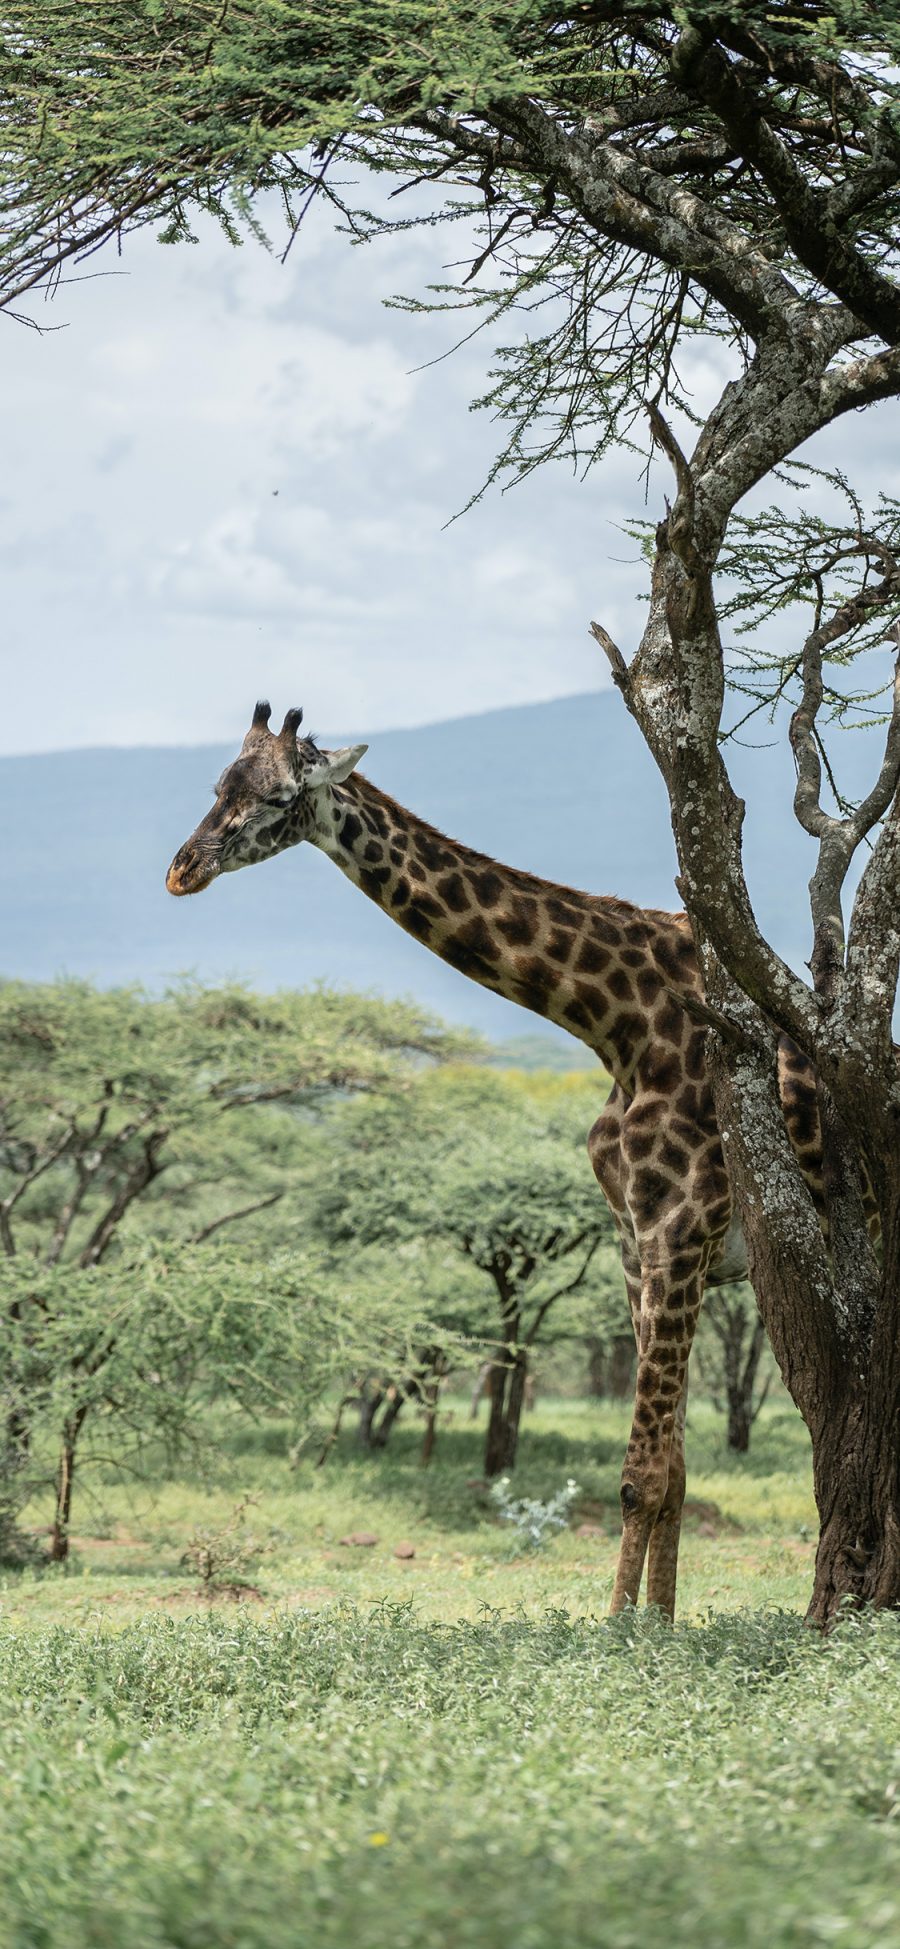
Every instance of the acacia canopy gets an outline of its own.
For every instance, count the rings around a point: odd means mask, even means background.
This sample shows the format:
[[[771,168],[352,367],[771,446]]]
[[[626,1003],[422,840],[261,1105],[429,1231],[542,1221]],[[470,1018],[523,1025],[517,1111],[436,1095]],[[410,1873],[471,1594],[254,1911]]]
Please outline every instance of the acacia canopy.
[[[826,13],[813,4],[553,5],[544,0],[217,0],[59,0],[51,7],[23,2],[6,8],[0,32],[0,305],[41,324],[28,295],[93,271],[90,256],[105,243],[151,221],[167,241],[191,238],[198,212],[213,215],[235,241],[281,198],[289,243],[314,201],[326,201],[357,239],[416,224],[456,226],[447,251],[458,259],[446,283],[397,301],[413,308],[462,310],[464,333],[488,327],[496,349],[481,401],[506,428],[493,473],[516,479],[550,456],[589,468],[610,446],[662,437],[653,407],[695,420],[693,352],[722,339],[733,375],[789,352],[797,374],[763,440],[728,416],[698,452],[716,495],[701,495],[720,541],[723,515],[817,428],[900,387],[900,294],[895,283],[900,184],[900,20],[896,6],[842,0]],[[820,525],[787,509],[766,531],[734,515],[719,568],[738,578],[740,615],[751,632],[796,599],[842,611],[843,631],[825,645],[825,710],[845,714],[848,685],[839,672],[900,607],[898,507],[888,497],[868,511],[850,491],[850,506]],[[766,635],[732,657],[732,675],[754,704],[787,695],[799,703],[798,661]],[[884,681],[867,673],[851,686],[865,708]],[[861,576],[866,599],[848,615]]]
[[[189,235],[192,211],[210,210],[235,234],[259,191],[278,189],[294,226],[314,193],[351,208],[345,180],[352,163],[433,186],[428,218],[481,208],[486,225],[481,251],[497,265],[499,290],[470,292],[474,305],[561,300],[564,317],[528,339],[549,387],[540,410],[555,409],[596,448],[624,397],[639,404],[653,384],[673,384],[672,355],[678,339],[717,329],[745,344],[782,325],[785,305],[829,293],[829,326],[844,343],[849,322],[893,347],[900,336],[900,298],[893,281],[900,169],[900,23],[895,6],[839,0],[826,13],[808,0],[734,5],[550,4],[545,0],[139,0],[56,0],[52,6],[12,0],[2,23],[2,300],[8,305],[107,238],[154,219],[171,240]],[[517,418],[525,351],[507,372],[506,401]]]

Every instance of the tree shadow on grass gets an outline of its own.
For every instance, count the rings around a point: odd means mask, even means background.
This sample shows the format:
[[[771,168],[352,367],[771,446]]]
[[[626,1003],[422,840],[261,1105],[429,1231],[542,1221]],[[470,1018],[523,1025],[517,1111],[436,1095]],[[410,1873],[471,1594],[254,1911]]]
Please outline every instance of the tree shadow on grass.
[[[483,1473],[484,1428],[451,1426],[441,1429],[435,1454],[428,1468],[421,1467],[422,1427],[413,1421],[392,1431],[389,1447],[379,1453],[365,1455],[357,1446],[355,1429],[346,1430],[332,1449],[322,1474],[333,1471],[347,1497],[408,1502],[419,1517],[448,1530],[475,1528],[496,1516]],[[605,1437],[591,1438],[529,1427],[521,1436],[517,1463],[511,1478],[514,1495],[550,1499],[570,1477],[577,1481],[585,1497],[617,1506],[622,1454],[622,1442]]]
[[[761,1478],[784,1473],[796,1474],[811,1463],[811,1442],[808,1430],[796,1410],[789,1406],[762,1415],[753,1426],[749,1452],[739,1453],[729,1449],[723,1421],[696,1417],[688,1410],[686,1441],[688,1474],[725,1474],[755,1478]]]

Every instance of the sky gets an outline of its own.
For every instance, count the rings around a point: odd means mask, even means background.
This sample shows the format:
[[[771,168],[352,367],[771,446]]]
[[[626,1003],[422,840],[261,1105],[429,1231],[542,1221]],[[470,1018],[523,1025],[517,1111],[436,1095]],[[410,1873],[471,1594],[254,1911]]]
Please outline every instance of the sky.
[[[237,250],[210,224],[194,246],[161,247],[149,230],[90,260],[83,281],[64,283],[51,303],[33,303],[41,335],[0,314],[0,407],[5,465],[0,476],[0,585],[2,601],[0,752],[17,753],[99,745],[212,743],[241,735],[257,694],[270,695],[276,712],[301,703],[311,730],[397,728],[599,688],[609,679],[586,625],[596,615],[630,655],[639,640],[645,570],[622,524],[647,512],[638,460],[623,448],[581,482],[559,464],[451,521],[488,472],[501,430],[468,405],[484,388],[492,340],[484,334],[448,357],[461,325],[451,317],[414,318],[383,306],[392,293],[419,293],[459,248],[446,232],[415,232],[354,248],[324,213],[311,217],[283,263],[251,239]],[[848,464],[864,485],[897,487],[898,410],[894,406],[846,421],[816,445],[816,457]],[[694,368],[698,403],[719,387],[714,367]],[[649,511],[657,517],[666,480],[657,468]]]

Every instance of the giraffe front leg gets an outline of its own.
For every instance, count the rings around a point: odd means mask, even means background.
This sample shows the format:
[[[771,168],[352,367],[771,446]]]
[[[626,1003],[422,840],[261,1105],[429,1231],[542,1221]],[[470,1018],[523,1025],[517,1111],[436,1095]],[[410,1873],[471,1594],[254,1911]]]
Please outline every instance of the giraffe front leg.
[[[647,1604],[656,1606],[670,1618],[674,1618],[680,1536],[686,1481],[684,1435],[688,1385],[686,1372],[681,1396],[677,1408],[670,1450],[666,1492],[649,1539],[647,1571]]]
[[[687,1365],[702,1294],[704,1256],[681,1253],[676,1263],[645,1270],[642,1275],[635,1412],[623,1469],[621,1492],[623,1532],[612,1602],[613,1614],[637,1603],[645,1560],[649,1549],[648,1600],[673,1617],[679,1537],[685,1483],[683,1437]]]

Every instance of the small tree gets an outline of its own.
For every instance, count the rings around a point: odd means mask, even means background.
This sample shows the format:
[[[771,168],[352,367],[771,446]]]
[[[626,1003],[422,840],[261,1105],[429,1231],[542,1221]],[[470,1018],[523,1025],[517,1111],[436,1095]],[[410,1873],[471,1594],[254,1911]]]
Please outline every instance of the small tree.
[[[768,1346],[765,1328],[751,1288],[745,1284],[723,1286],[706,1294],[703,1319],[697,1346],[701,1374],[716,1410],[727,1415],[727,1444],[734,1452],[745,1453],[749,1450],[751,1430],[768,1396],[772,1375],[764,1360]]]
[[[360,1243],[395,1245],[414,1239],[449,1245],[483,1275],[493,1293],[493,1326],[488,1324],[483,1303],[457,1314],[456,1325],[489,1354],[496,1369],[483,1463],[490,1477],[513,1467],[530,1358],[558,1302],[586,1289],[598,1247],[612,1245],[612,1222],[594,1182],[583,1146],[583,1126],[556,1108],[556,1120],[527,1096],[527,1090],[496,1075],[464,1073],[424,1079],[400,1104],[391,1100],[347,1106],[333,1122],[341,1163],[331,1166],[316,1200],[316,1226],[332,1246],[350,1250]]]
[[[447,1158],[444,1221],[448,1235],[493,1284],[497,1313],[496,1337],[493,1349],[494,1374],[484,1456],[484,1475],[493,1478],[514,1466],[531,1357],[553,1306],[583,1287],[598,1246],[610,1240],[611,1222],[589,1173],[574,1145],[526,1129],[487,1133]]]
[[[254,1415],[273,1414],[287,1421],[287,1441],[295,1454],[319,1435],[323,1400],[347,1372],[367,1367],[411,1367],[416,1345],[430,1338],[458,1360],[460,1345],[417,1312],[398,1319],[394,1255],[364,1255],[356,1269],[339,1269],[314,1250],[294,1247],[263,1258],[218,1241],[204,1246],[147,1246],[138,1257],[87,1268],[37,1267],[22,1260],[0,1261],[0,1367],[12,1392],[22,1389],[35,1439],[22,1465],[22,1478],[32,1493],[48,1486],[43,1460],[48,1439],[58,1458],[54,1480],[50,1557],[63,1562],[68,1554],[75,1484],[83,1468],[96,1461],[139,1468],[146,1447],[163,1443],[171,1454],[206,1448],[206,1411],[214,1401]]]
[[[0,1247],[8,1259],[24,1254],[47,1267],[68,1262],[84,1269],[101,1263],[121,1237],[123,1225],[166,1173],[176,1218],[171,1234],[185,1238],[199,1228],[207,1236],[248,1214],[221,1199],[197,1228],[197,1193],[219,1184],[236,1194],[247,1170],[248,1152],[232,1149],[234,1125],[254,1109],[279,1103],[314,1110],[334,1092],[396,1084],[412,1057],[445,1057],[472,1049],[473,1037],[448,1031],[415,1007],[326,991],[259,997],[242,988],[209,989],[186,984],[155,1000],[137,990],[99,991],[80,981],[43,986],[0,982]],[[282,1191],[276,1156],[286,1137],[282,1126],[269,1173],[265,1191]]]
[[[251,1263],[232,1251],[211,1247],[147,1250],[140,1259],[86,1267],[39,1267],[21,1260],[0,1262],[0,1364],[13,1391],[18,1387],[27,1404],[30,1428],[41,1438],[20,1466],[32,1490],[42,1481],[41,1453],[47,1436],[57,1449],[50,1556],[60,1562],[68,1556],[74,1489],[86,1441],[92,1458],[135,1466],[146,1444],[164,1442],[171,1453],[202,1442],[203,1410],[212,1400],[226,1398],[253,1411],[278,1410],[302,1425],[333,1374],[332,1288],[311,1263],[280,1255],[265,1264]]]
[[[388,1244],[367,1244],[355,1236],[344,1236],[344,1226],[323,1225],[322,1179],[310,1188],[307,1215],[313,1237],[318,1232],[335,1298],[339,1334],[331,1334],[335,1349],[335,1375],[341,1385],[338,1408],[319,1448],[318,1465],[324,1465],[337,1440],[347,1407],[358,1409],[358,1443],[368,1455],[383,1452],[401,1410],[408,1405],[419,1409],[426,1419],[421,1461],[428,1463],[434,1448],[440,1388],[448,1372],[471,1359],[470,1332],[478,1308],[477,1279],[442,1242],[411,1233]],[[331,1192],[336,1170],[344,1184],[343,1131],[334,1148],[326,1141],[319,1152]]]

